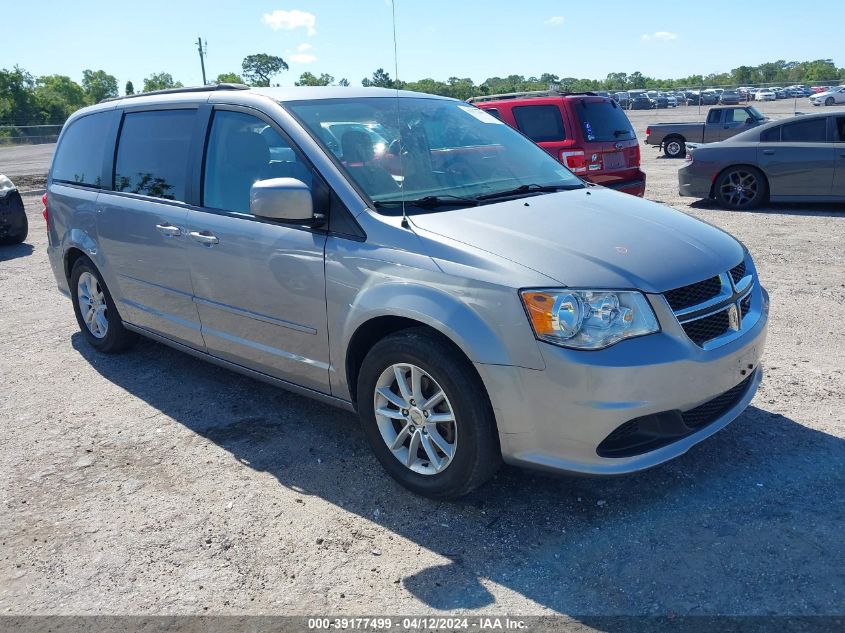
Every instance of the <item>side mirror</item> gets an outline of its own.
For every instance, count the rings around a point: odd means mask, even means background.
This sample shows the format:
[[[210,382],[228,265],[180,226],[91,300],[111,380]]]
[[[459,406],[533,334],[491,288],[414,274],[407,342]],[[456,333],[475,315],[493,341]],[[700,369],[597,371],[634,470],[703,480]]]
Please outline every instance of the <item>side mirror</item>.
[[[752,117],[748,117],[745,121],[746,124],[753,124],[755,121],[756,120]]]
[[[257,217],[298,224],[310,224],[321,218],[314,214],[314,207],[311,189],[303,182],[293,178],[275,178],[255,182],[250,188],[250,212]]]

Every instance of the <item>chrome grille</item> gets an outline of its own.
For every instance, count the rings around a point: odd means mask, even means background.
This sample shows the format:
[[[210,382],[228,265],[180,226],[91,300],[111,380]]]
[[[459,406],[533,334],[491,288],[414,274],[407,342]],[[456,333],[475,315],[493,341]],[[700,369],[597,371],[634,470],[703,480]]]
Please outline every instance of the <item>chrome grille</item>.
[[[731,335],[742,330],[744,318],[752,313],[753,280],[746,261],[742,261],[734,267],[719,275],[665,292],[664,296],[687,336],[697,345],[705,349],[717,346],[731,339]]]

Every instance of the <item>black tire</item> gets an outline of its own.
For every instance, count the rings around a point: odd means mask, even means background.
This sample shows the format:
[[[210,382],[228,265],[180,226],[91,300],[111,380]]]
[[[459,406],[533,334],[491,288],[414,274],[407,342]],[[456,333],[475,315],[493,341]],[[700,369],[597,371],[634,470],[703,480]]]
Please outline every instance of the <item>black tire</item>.
[[[669,158],[685,158],[686,153],[685,139],[679,136],[672,136],[665,138],[663,143],[665,155]]]
[[[741,165],[727,168],[717,177],[714,189],[714,196],[717,202],[722,206],[730,209],[739,210],[753,209],[759,206],[768,197],[768,184],[764,175],[759,169],[749,166]]]
[[[835,101],[833,97],[827,97],[825,101],[825,106],[833,106]]]
[[[89,258],[82,256],[75,261],[71,273],[69,282],[74,312],[81,331],[88,344],[96,350],[103,353],[116,353],[124,351],[133,345],[138,340],[138,335],[124,328],[122,320],[108,289],[99,272]],[[79,296],[79,280],[85,272],[93,275],[103,295],[106,307],[104,314],[107,324],[105,335],[101,337],[95,336],[86,324],[81,311]]]
[[[468,493],[488,480],[501,465],[501,453],[493,412],[483,384],[469,361],[449,343],[425,328],[412,328],[389,336],[376,343],[364,359],[359,374],[357,393],[358,409],[363,429],[376,456],[385,470],[398,482],[413,492],[434,499],[453,499]],[[455,439],[454,455],[443,471],[430,474],[416,472],[401,462],[388,446],[377,421],[375,399],[379,378],[394,365],[407,363],[415,365],[431,376],[445,394],[454,415]],[[394,420],[396,430],[407,422]],[[417,447],[415,459],[422,449]]]
[[[22,243],[26,238],[28,234],[28,222],[25,210],[20,194],[16,191],[8,193],[6,199],[1,203],[6,207],[0,210],[0,245],[10,245]]]

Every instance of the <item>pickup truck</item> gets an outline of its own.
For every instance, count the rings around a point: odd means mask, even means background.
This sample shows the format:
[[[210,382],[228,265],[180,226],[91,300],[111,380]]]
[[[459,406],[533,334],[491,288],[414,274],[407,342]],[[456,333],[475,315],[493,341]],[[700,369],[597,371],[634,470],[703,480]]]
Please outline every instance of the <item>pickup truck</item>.
[[[645,143],[662,148],[668,158],[681,158],[686,155],[686,142],[705,143],[721,141],[769,120],[753,106],[734,106],[732,107],[715,107],[710,109],[705,122],[671,123],[658,123],[647,126]]]

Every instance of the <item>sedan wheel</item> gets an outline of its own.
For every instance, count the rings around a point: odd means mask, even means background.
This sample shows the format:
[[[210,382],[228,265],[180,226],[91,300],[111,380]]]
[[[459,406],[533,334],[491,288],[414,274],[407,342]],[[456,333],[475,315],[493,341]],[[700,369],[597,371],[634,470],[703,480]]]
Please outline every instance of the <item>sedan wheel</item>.
[[[826,106],[830,106],[834,105],[834,103],[835,101],[833,97],[829,97],[825,100],[825,104]]]
[[[758,171],[751,168],[735,168],[727,171],[718,179],[716,190],[716,194],[720,202],[728,207],[736,209],[750,209],[756,207],[762,200],[766,193],[766,184],[762,176]]]
[[[375,417],[383,440],[395,458],[407,468],[422,475],[433,475],[441,472],[449,466],[456,452],[458,431],[454,411],[443,389],[427,372],[413,364],[394,364],[384,370],[378,380],[374,395]]]

